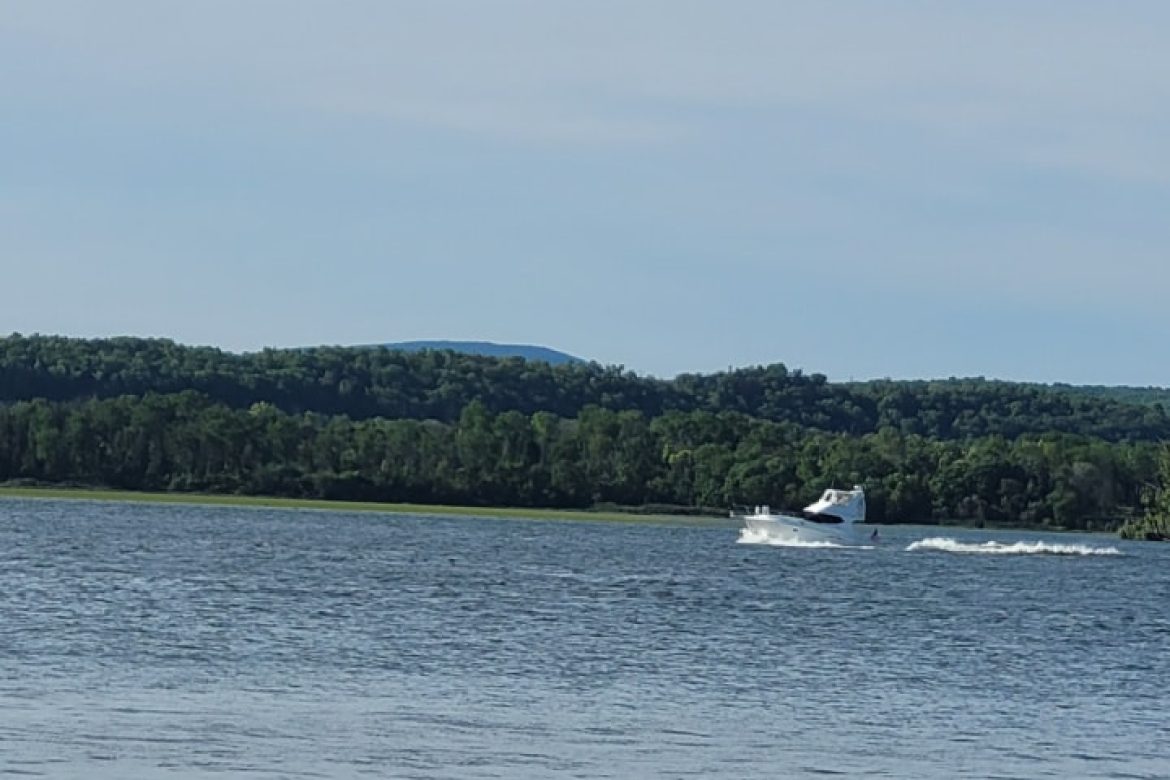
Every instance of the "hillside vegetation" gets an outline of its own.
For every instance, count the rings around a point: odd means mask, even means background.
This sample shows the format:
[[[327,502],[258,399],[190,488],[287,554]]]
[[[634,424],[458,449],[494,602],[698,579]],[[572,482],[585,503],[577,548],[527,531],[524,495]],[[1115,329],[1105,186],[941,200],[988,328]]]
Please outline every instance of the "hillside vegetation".
[[[736,503],[803,504],[827,485],[865,484],[872,520],[883,522],[959,522],[1111,529],[1141,513],[1143,497],[1159,482],[1160,441],[1170,435],[1170,420],[1159,404],[1133,404],[1069,389],[981,380],[836,383],[778,365],[660,380],[597,364],[564,364],[429,351],[410,353],[376,348],[272,350],[240,355],[163,340],[128,339],[88,340],[16,335],[0,340],[0,480],[72,483],[131,489],[201,491],[400,502],[561,507],[608,505],[723,508]]]
[[[417,352],[426,350],[447,351],[492,357],[519,357],[529,360],[539,360],[555,365],[567,363],[582,363],[587,361],[572,355],[542,346],[525,344],[513,344],[476,341],[423,340],[388,343],[379,345],[393,351]]]

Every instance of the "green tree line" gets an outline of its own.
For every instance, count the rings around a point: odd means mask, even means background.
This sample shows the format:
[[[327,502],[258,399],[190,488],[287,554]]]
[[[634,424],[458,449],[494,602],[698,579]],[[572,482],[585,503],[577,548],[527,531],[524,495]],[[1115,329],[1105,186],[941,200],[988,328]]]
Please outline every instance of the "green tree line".
[[[96,340],[14,335],[0,339],[0,403],[37,399],[61,402],[195,391],[236,411],[266,402],[291,415],[309,412],[353,419],[430,420],[455,424],[467,406],[477,400],[493,415],[515,412],[528,418],[540,411],[575,420],[591,406],[614,411],[636,411],[649,420],[674,412],[733,413],[822,432],[862,436],[889,429],[938,441],[1066,433],[1115,442],[1152,442],[1170,438],[1170,418],[1159,403],[1127,403],[1096,393],[1076,394],[1067,388],[972,379],[838,383],[777,364],[710,374],[684,374],[670,380],[643,377],[619,367],[590,364],[551,365],[514,358],[490,358],[439,351],[407,353],[375,348],[270,349],[246,354],[179,345],[170,340],[125,338]]]
[[[651,418],[639,410],[587,405],[571,418],[547,412],[494,411],[479,399],[463,405],[453,421],[373,418],[285,411],[266,401],[238,409],[200,392],[188,391],[64,401],[26,400],[0,405],[0,480],[98,485],[135,490],[200,491],[378,501],[545,507],[637,506],[726,508],[735,504],[803,505],[826,487],[865,483],[871,520],[879,522],[947,522],[1109,529],[1141,512],[1144,493],[1164,469],[1159,445],[1141,441],[1113,443],[1080,434],[1053,433],[937,440],[892,426],[858,435],[755,417],[739,411],[671,410]]]

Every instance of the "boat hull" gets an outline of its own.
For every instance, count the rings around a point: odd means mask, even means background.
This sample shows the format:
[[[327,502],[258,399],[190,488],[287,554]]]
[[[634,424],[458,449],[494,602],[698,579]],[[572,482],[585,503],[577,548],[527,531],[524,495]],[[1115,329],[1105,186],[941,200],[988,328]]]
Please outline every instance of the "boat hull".
[[[836,524],[810,522],[796,517],[772,514],[770,515],[748,515],[744,517],[745,529],[752,534],[764,535],[771,541],[796,544],[827,544],[850,545],[857,543],[857,535],[852,525],[844,523]]]

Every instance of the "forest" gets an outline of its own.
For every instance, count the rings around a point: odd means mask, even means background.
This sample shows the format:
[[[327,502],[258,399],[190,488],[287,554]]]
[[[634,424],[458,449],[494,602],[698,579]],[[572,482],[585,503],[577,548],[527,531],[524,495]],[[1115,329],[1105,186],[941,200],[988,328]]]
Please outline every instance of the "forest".
[[[973,379],[837,383],[778,364],[663,380],[600,364],[561,365],[433,351],[406,353],[377,348],[320,348],[236,354],[159,339],[90,340],[16,334],[0,339],[0,482],[405,502],[528,507],[621,507],[639,511],[724,512],[735,504],[804,505],[825,487],[865,484],[871,522],[947,523],[1110,530],[1142,517],[1160,496],[1170,419],[1159,402],[1130,403],[1097,391]]]

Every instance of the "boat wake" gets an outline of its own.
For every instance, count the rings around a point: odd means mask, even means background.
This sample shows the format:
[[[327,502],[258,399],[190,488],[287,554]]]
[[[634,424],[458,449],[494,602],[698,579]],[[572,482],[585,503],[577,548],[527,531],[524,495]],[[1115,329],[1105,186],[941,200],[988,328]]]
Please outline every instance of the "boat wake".
[[[870,546],[852,545],[847,545],[829,541],[805,541],[789,539],[784,539],[772,536],[765,531],[754,530],[743,528],[736,543],[743,544],[752,544],[782,547],[821,549],[874,549]]]
[[[1120,550],[1113,546],[1099,547],[1082,544],[1063,544],[1038,541],[1022,541],[1009,544],[993,541],[978,543],[961,542],[953,538],[933,537],[914,542],[907,547],[907,551],[935,551],[971,554],[1026,555],[1056,555],[1081,556],[1121,555]]]

